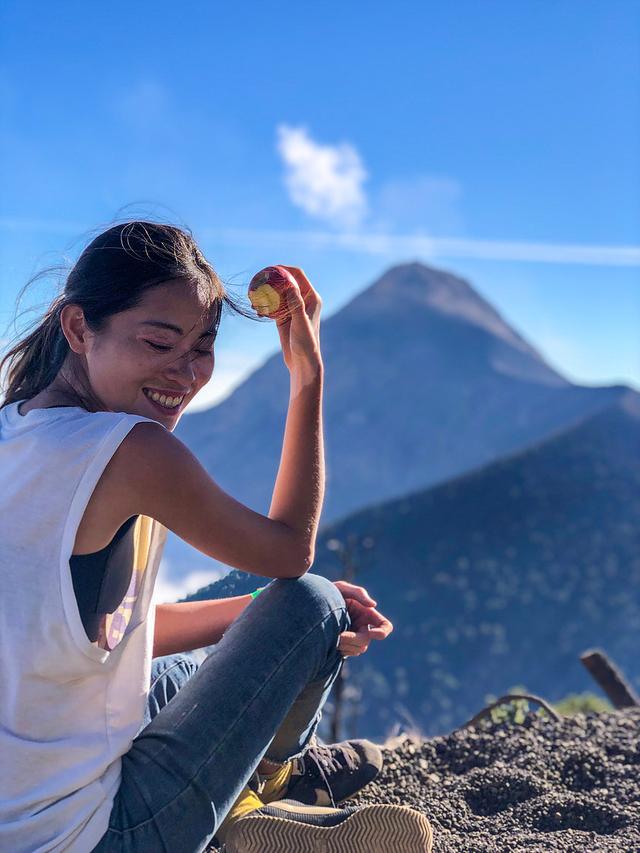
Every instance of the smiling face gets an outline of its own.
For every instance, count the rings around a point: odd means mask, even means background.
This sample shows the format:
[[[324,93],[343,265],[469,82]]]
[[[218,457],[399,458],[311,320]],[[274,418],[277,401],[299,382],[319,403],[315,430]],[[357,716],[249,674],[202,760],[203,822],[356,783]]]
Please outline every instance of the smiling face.
[[[85,330],[82,351],[91,388],[109,410],[143,415],[162,423],[168,430],[173,430],[186,406],[210,379],[214,368],[214,337],[211,329],[215,310],[204,311],[204,303],[196,288],[177,280],[152,287],[144,292],[138,306],[110,316],[101,332],[95,333]]]

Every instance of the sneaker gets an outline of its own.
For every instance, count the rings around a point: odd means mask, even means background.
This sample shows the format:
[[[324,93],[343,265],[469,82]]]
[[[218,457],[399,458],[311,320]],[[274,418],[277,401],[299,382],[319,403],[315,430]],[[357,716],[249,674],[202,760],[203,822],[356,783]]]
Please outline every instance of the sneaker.
[[[282,796],[304,804],[320,806],[333,806],[354,795],[375,778],[380,771],[383,763],[382,751],[378,746],[366,739],[353,739],[334,744],[320,744],[315,736],[303,756],[292,759],[292,772]],[[262,787],[255,773],[250,785],[259,795]]]
[[[238,819],[229,829],[221,853],[393,853],[431,853],[433,841],[432,828],[427,818],[419,812],[406,806],[379,804],[357,807],[331,808],[306,806],[292,800],[286,799],[263,806]]]

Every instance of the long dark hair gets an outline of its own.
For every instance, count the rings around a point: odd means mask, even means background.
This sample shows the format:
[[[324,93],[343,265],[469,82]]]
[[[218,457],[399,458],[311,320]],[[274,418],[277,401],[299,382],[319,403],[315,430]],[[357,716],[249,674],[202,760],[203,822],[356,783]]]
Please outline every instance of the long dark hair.
[[[32,398],[52,382],[71,351],[61,327],[60,313],[67,304],[77,304],[82,308],[88,326],[94,333],[102,330],[109,317],[137,305],[146,289],[179,278],[197,287],[204,304],[203,313],[213,309],[213,325],[214,339],[217,334],[224,306],[248,319],[259,319],[250,308],[246,309],[228,293],[221,279],[199,249],[190,231],[176,226],[143,220],[134,220],[114,225],[94,238],[82,252],[68,274],[62,291],[51,303],[45,313],[36,323],[36,327],[14,345],[0,360],[0,376],[6,368],[6,393],[0,408],[18,400]],[[70,387],[68,393],[86,408],[103,408],[87,386],[84,398]],[[43,273],[39,273],[27,283],[26,287]]]

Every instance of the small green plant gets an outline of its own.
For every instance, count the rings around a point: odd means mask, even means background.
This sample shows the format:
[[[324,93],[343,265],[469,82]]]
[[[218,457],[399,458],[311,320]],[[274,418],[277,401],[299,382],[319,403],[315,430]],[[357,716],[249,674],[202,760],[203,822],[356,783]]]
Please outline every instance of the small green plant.
[[[491,709],[489,716],[490,721],[497,724],[506,723],[522,724],[526,716],[532,709],[529,701],[525,699],[513,699],[497,706]],[[512,694],[523,694],[529,692],[525,686],[521,685],[517,685],[508,689],[507,693]],[[485,697],[485,703],[487,706],[496,701],[498,697],[488,693]],[[545,715],[544,709],[539,709],[538,713]]]
[[[558,702],[554,703],[554,707],[557,712],[564,716],[571,716],[580,713],[601,713],[613,710],[613,707],[609,701],[591,692],[584,692],[580,694],[571,693]]]

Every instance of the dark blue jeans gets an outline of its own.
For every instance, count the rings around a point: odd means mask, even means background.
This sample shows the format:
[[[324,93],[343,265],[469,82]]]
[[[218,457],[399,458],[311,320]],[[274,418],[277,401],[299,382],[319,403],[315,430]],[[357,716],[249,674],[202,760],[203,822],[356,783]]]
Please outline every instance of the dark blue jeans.
[[[335,585],[323,577],[310,572],[297,579],[275,579],[248,605],[200,665],[189,653],[154,658],[146,721],[122,760],[122,780],[114,801],[109,828],[92,853],[202,853],[264,756],[277,763],[304,754],[317,727],[325,701],[345,659],[337,647],[339,635],[352,624],[343,597]]]

